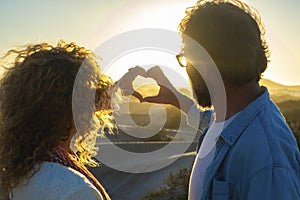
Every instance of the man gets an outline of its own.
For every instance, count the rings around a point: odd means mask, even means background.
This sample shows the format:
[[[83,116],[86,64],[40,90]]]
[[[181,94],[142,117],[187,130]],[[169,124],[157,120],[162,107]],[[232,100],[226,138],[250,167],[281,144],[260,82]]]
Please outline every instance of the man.
[[[180,24],[180,31],[183,37],[184,49],[184,54],[178,56],[179,61],[186,56],[187,62],[180,64],[186,68],[194,93],[197,97],[198,105],[204,107],[214,107],[215,117],[209,128],[205,131],[200,140],[200,145],[193,168],[190,180],[189,193],[189,199],[193,200],[218,199],[278,199],[291,200],[300,199],[300,156],[296,141],[276,105],[270,100],[268,90],[258,83],[267,66],[269,54],[268,47],[263,37],[264,32],[258,13],[245,4],[236,0],[229,1],[225,0],[207,1],[200,0],[188,13]],[[214,61],[222,77],[226,94],[226,111],[219,100],[221,92],[215,88],[209,90],[205,83],[204,79],[199,73],[199,66],[194,65],[189,57],[196,52],[192,48],[186,37],[190,37],[198,42],[208,53]],[[154,78],[161,87],[158,96],[143,98],[143,102],[163,103],[174,105],[189,115],[197,108],[192,100],[178,92],[165,77],[159,67],[155,67],[147,71],[148,77]]]

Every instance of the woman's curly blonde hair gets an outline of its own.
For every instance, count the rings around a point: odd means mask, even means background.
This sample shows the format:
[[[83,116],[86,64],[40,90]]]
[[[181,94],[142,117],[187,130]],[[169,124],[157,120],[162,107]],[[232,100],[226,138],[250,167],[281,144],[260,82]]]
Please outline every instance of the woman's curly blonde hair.
[[[66,43],[60,40],[56,46],[52,46],[46,43],[26,46],[23,50],[10,50],[3,58],[1,62],[5,70],[2,75],[0,82],[0,169],[1,199],[7,199],[9,192],[22,180],[31,178],[38,170],[42,162],[49,159],[49,152],[61,142],[70,139],[70,131],[75,122],[76,128],[80,136],[76,141],[76,145],[80,154],[80,160],[85,164],[92,166],[98,165],[92,158],[95,154],[97,149],[95,146],[96,138],[104,133],[104,127],[112,127],[111,121],[110,108],[111,89],[112,83],[111,79],[100,72],[100,68],[96,61],[96,56],[90,51],[73,43]],[[85,102],[85,98],[80,91],[94,91],[94,97],[91,101]],[[73,111],[75,103],[77,111],[75,117]],[[83,72],[83,76],[78,76],[79,71]]]

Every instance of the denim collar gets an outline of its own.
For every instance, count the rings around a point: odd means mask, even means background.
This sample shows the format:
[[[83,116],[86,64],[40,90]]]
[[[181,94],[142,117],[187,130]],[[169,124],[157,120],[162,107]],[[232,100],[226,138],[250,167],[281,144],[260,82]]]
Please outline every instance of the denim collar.
[[[242,110],[239,114],[222,132],[220,137],[231,146],[233,145],[243,131],[248,125],[258,114],[265,106],[269,101],[270,100],[269,93],[267,89],[268,88],[261,86],[265,89],[264,93],[251,103],[243,110]]]

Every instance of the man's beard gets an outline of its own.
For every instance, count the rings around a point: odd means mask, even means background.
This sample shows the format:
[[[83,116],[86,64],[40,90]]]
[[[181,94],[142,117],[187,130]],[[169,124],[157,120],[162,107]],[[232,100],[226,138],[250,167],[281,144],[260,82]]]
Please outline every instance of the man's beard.
[[[193,90],[193,93],[199,105],[205,108],[211,108],[212,104],[208,88],[203,78],[202,77],[194,67],[192,67],[187,71],[189,76],[190,82],[190,84]]]
[[[196,83],[191,80],[191,84],[193,91],[195,97],[199,105],[205,108],[211,108],[212,104],[210,96],[209,91],[205,83]]]

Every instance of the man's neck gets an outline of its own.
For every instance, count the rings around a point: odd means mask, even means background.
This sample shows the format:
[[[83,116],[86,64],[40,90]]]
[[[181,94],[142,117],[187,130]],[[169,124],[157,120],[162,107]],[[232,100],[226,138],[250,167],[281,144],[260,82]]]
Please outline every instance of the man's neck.
[[[250,82],[250,83],[240,86],[225,84],[226,92],[227,105],[225,119],[226,120],[228,119],[245,108],[252,102],[261,95],[264,91],[264,89],[260,87],[258,83],[256,82]],[[220,110],[217,105],[214,105],[214,106],[216,113],[216,121],[224,121],[224,117],[218,117],[218,112],[222,111]]]

